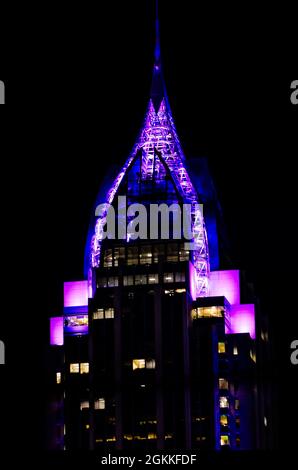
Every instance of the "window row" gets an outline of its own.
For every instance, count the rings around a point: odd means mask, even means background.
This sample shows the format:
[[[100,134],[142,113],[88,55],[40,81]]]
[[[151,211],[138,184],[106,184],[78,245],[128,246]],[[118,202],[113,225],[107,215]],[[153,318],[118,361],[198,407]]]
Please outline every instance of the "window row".
[[[89,373],[89,363],[71,363],[70,366],[70,373],[75,374],[85,374]]]
[[[133,370],[142,369],[155,369],[155,360],[153,359],[133,359],[132,362],[132,368]]]
[[[111,248],[105,250],[103,256],[103,263],[104,267],[117,267],[121,264],[132,265],[144,265],[156,263],[161,259],[165,260],[168,262],[180,262],[189,260],[189,250],[185,250],[185,243],[171,243],[169,244],[139,245],[140,246],[120,247]]]
[[[159,284],[159,277],[157,273],[147,274],[125,275],[123,277],[123,285],[126,286],[140,285],[155,284]],[[119,286],[119,277],[112,276],[114,277],[102,277],[98,278],[97,285],[98,288],[116,287]],[[174,283],[185,282],[185,272],[177,272],[175,273],[164,273],[163,278],[163,283]]]
[[[107,309],[100,308],[102,309],[97,309],[93,314],[93,320],[108,319],[113,319],[114,317],[114,308],[105,308]]]
[[[105,400],[104,398],[100,398],[94,401],[94,409],[97,410],[101,410],[105,409]],[[80,405],[80,407],[81,411],[85,409],[89,409],[90,407],[90,402],[88,401],[82,401]]]

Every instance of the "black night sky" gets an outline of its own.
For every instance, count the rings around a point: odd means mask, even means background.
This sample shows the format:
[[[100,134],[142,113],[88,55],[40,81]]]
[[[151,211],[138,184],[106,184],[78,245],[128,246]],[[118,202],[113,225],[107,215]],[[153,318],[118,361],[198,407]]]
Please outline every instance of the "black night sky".
[[[92,207],[103,176],[110,165],[123,163],[134,143],[146,109],[150,85],[154,43],[154,1],[112,2],[99,8],[74,6],[43,12],[33,34],[20,37],[17,44],[10,45],[11,32],[6,43],[11,52],[4,58],[2,76],[7,83],[7,103],[18,111],[8,110],[5,128],[10,157],[3,160],[2,178],[11,182],[2,197],[3,201],[16,201],[4,206],[8,229],[4,255],[13,250],[16,260],[10,275],[9,320],[0,336],[7,344],[7,364],[1,394],[15,404],[28,403],[19,412],[22,419],[16,432],[16,411],[11,412],[5,434],[8,442],[17,436],[33,450],[43,448],[46,431],[38,432],[36,427],[44,420],[47,384],[46,365],[47,316],[61,313],[63,281],[80,279],[83,274],[84,246]],[[279,388],[279,418],[280,448],[294,447],[297,439],[297,368],[290,364],[290,342],[298,337],[296,302],[297,280],[296,177],[298,107],[290,103],[290,83],[298,78],[294,52],[297,47],[297,27],[293,11],[270,3],[270,10],[247,4],[204,6],[202,2],[176,2],[161,0],[160,12],[162,52],[167,89],[179,136],[187,157],[207,156],[215,182],[234,249],[235,268],[242,268],[255,285],[263,308],[268,311],[274,340],[275,380]]]

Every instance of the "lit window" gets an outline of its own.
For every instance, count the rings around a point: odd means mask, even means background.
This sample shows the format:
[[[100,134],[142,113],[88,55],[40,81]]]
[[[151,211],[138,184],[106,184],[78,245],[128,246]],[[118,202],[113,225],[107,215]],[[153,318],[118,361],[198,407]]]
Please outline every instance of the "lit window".
[[[236,447],[240,447],[241,443],[239,434],[237,437],[236,435]]]
[[[267,423],[267,418],[268,417],[264,416],[264,426],[267,427],[268,421]]]
[[[138,247],[129,247],[127,250],[127,264],[130,265],[137,265],[138,263]]]
[[[135,285],[143,285],[147,284],[147,276],[145,275],[136,275],[135,278]]]
[[[123,285],[125,286],[129,286],[134,284],[134,280],[133,276],[123,276]]]
[[[221,426],[225,426],[224,427],[228,425],[228,419],[227,415],[221,415],[220,418],[220,422]]]
[[[179,260],[182,261],[188,261],[189,259],[189,251],[184,249],[184,245],[183,247],[182,245],[181,250],[179,253]]]
[[[238,350],[237,346],[234,346],[233,349],[233,355],[238,355]]]
[[[110,319],[114,318],[114,308],[107,308],[105,311],[105,317],[106,319]]]
[[[220,408],[228,408],[229,406],[228,398],[226,397],[221,396],[220,399]]]
[[[80,373],[82,374],[89,373],[89,363],[81,363],[80,366]]]
[[[146,363],[145,359],[133,359],[132,364],[132,366],[133,370],[140,369],[146,368],[145,367]]]
[[[223,342],[219,342],[218,345],[218,353],[220,353],[221,354],[226,352],[226,350],[225,343]]]
[[[148,439],[157,439],[157,435],[154,433],[148,433]]]
[[[239,399],[235,399],[235,410],[239,410],[240,406],[240,402]]]
[[[228,435],[221,435],[220,440],[220,444],[221,446],[225,446],[230,445],[230,440]]]
[[[142,246],[140,250],[140,264],[151,264],[152,262],[152,257],[151,246]]]
[[[180,289],[176,289],[175,292],[179,294],[187,292],[186,291],[186,289],[182,288]]]
[[[80,410],[87,409],[89,409],[89,401],[82,401],[80,405]]]
[[[79,363],[71,363],[70,366],[70,373],[79,373],[80,371],[80,367]]]
[[[149,274],[148,279],[148,283],[151,284],[158,284],[158,274]]]
[[[174,281],[174,274],[172,273],[165,273],[164,276],[164,283],[173,283]]]
[[[93,313],[93,319],[96,320],[100,319],[104,319],[104,309],[97,309],[96,312]]]
[[[57,372],[56,375],[56,382],[57,384],[61,384],[61,372]]]
[[[119,283],[118,277],[109,277],[108,280],[108,287],[117,287]]]
[[[236,417],[235,420],[235,424],[238,429],[240,426],[240,417]]]
[[[97,410],[101,410],[105,409],[105,400],[104,398],[101,398],[97,399],[94,403],[94,409]]]
[[[146,368],[149,369],[155,369],[155,361],[154,359],[150,359],[146,361]]]
[[[178,244],[174,243],[172,243],[167,245],[167,261],[170,262],[178,262]]]
[[[163,245],[157,244],[159,245],[154,245],[153,248],[154,252],[153,253],[153,261],[154,263],[158,263],[160,259],[161,260],[164,259],[165,255],[165,246]]]
[[[107,279],[106,277],[102,277],[98,279],[97,283],[97,287],[100,288],[106,288],[107,286]]]
[[[112,267],[113,261],[112,253],[112,249],[107,249],[109,250],[105,250],[104,255],[104,267]]]
[[[125,248],[123,247],[119,248],[115,248],[114,251],[114,266],[116,266],[117,267],[120,263],[121,265],[121,261],[125,260]]]
[[[180,272],[182,273],[177,272],[176,274],[175,272],[175,282],[185,282],[185,273]]]
[[[228,381],[226,379],[220,378],[219,379],[219,389],[222,390],[228,390],[229,386],[228,385]]]
[[[252,350],[250,350],[250,356],[253,362],[256,362],[256,355],[254,351]]]

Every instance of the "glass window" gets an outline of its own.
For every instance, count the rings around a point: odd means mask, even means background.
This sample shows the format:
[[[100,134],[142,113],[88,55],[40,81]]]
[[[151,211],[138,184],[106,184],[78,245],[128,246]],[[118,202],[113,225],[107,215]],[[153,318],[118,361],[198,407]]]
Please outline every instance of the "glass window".
[[[178,262],[178,244],[176,243],[172,243],[167,245],[167,261],[170,262]]]
[[[220,422],[221,426],[228,426],[228,419],[227,415],[221,415],[220,418]]]
[[[152,247],[149,245],[145,245],[147,246],[141,246],[140,249],[140,264],[152,264]]]
[[[173,283],[174,281],[174,274],[172,273],[164,273],[164,283]]]
[[[112,267],[113,264],[112,249],[107,249],[109,250],[105,250],[104,255],[104,267]]]
[[[134,284],[134,280],[133,276],[123,276],[123,285],[125,286],[129,286]]]
[[[107,308],[105,311],[105,317],[106,319],[110,319],[114,318],[114,308]]]
[[[135,285],[143,285],[147,284],[147,275],[135,275]]]
[[[57,384],[61,384],[61,372],[57,372],[56,375],[56,382]]]
[[[116,266],[116,267],[123,263],[125,259],[125,247],[117,247],[119,248],[114,248],[114,266]]]
[[[101,410],[105,409],[105,400],[104,398],[100,398],[96,400],[95,399],[94,405],[94,409],[97,410]]]
[[[227,380],[223,378],[219,378],[219,389],[222,390],[228,390],[229,386],[228,387],[228,382]]]
[[[189,250],[185,250],[184,245],[181,245],[179,253],[179,260],[182,261],[189,261]]]
[[[159,259],[164,259],[165,255],[165,246],[161,244],[158,244],[153,246],[153,263],[158,263]]]
[[[81,363],[80,366],[80,373],[82,374],[89,373],[89,363]]]
[[[140,369],[144,369],[145,367],[145,359],[133,359],[132,364],[132,366],[133,370]]]
[[[235,424],[238,429],[240,426],[240,417],[236,417],[235,420]]]
[[[175,272],[175,282],[185,282],[185,273],[180,272],[182,273],[177,272],[176,274]]]
[[[93,313],[93,319],[96,320],[100,319],[104,319],[104,309],[97,309],[96,312]]]
[[[238,355],[238,350],[237,346],[234,346],[233,349],[233,355]]]
[[[138,265],[138,247],[129,247],[127,250],[127,264],[130,265]]]
[[[117,287],[119,283],[118,278],[119,277],[109,277],[108,280],[108,287]]]
[[[241,443],[240,440],[240,436],[238,436],[240,435],[236,436],[236,447],[240,447]]]
[[[230,440],[228,435],[222,435],[221,434],[220,441],[221,446],[225,446],[230,445]]]
[[[155,369],[155,360],[153,359],[148,359],[146,362],[146,368],[149,369]]]
[[[149,274],[148,277],[148,283],[151,284],[158,284],[158,274]]]
[[[71,363],[70,366],[70,373],[78,373],[80,372],[80,368],[79,363]]]
[[[221,354],[226,352],[226,350],[225,343],[223,342],[219,342],[218,345],[218,353],[220,353]]]
[[[89,409],[89,401],[82,401],[80,405],[80,408],[81,410],[85,409]]]
[[[220,399],[220,408],[228,408],[229,406],[228,398],[223,396],[221,396]]]
[[[235,410],[239,410],[240,406],[240,402],[239,399],[235,399]]]
[[[106,277],[102,277],[98,279],[97,283],[97,287],[100,288],[106,288],[107,286],[107,279]]]

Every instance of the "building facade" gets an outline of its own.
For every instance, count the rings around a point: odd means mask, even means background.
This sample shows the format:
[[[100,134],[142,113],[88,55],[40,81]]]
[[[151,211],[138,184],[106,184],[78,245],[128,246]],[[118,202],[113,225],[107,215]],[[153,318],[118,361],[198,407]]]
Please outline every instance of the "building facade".
[[[103,186],[96,204],[102,210],[94,216],[87,242],[84,280],[64,283],[64,313],[50,319],[51,371],[53,381],[50,418],[50,447],[58,449],[197,449],[216,450],[224,449],[241,450],[271,447],[271,424],[268,391],[262,380],[262,372],[266,364],[268,337],[265,320],[238,269],[220,269],[226,265],[225,237],[223,233],[219,205],[205,159],[198,159],[192,162],[185,159],[175,127],[164,84],[160,54],[159,31],[157,20],[155,56],[151,94],[143,126],[133,151],[114,179]],[[142,204],[148,211],[151,207],[188,205],[193,238],[190,242],[173,228],[176,214],[172,211],[172,223],[166,236],[158,229],[152,234],[151,220],[142,220],[151,236],[137,239],[131,229],[133,222],[132,212],[126,211],[135,204]],[[117,222],[114,237],[106,238],[105,231],[110,204],[114,207]]]

